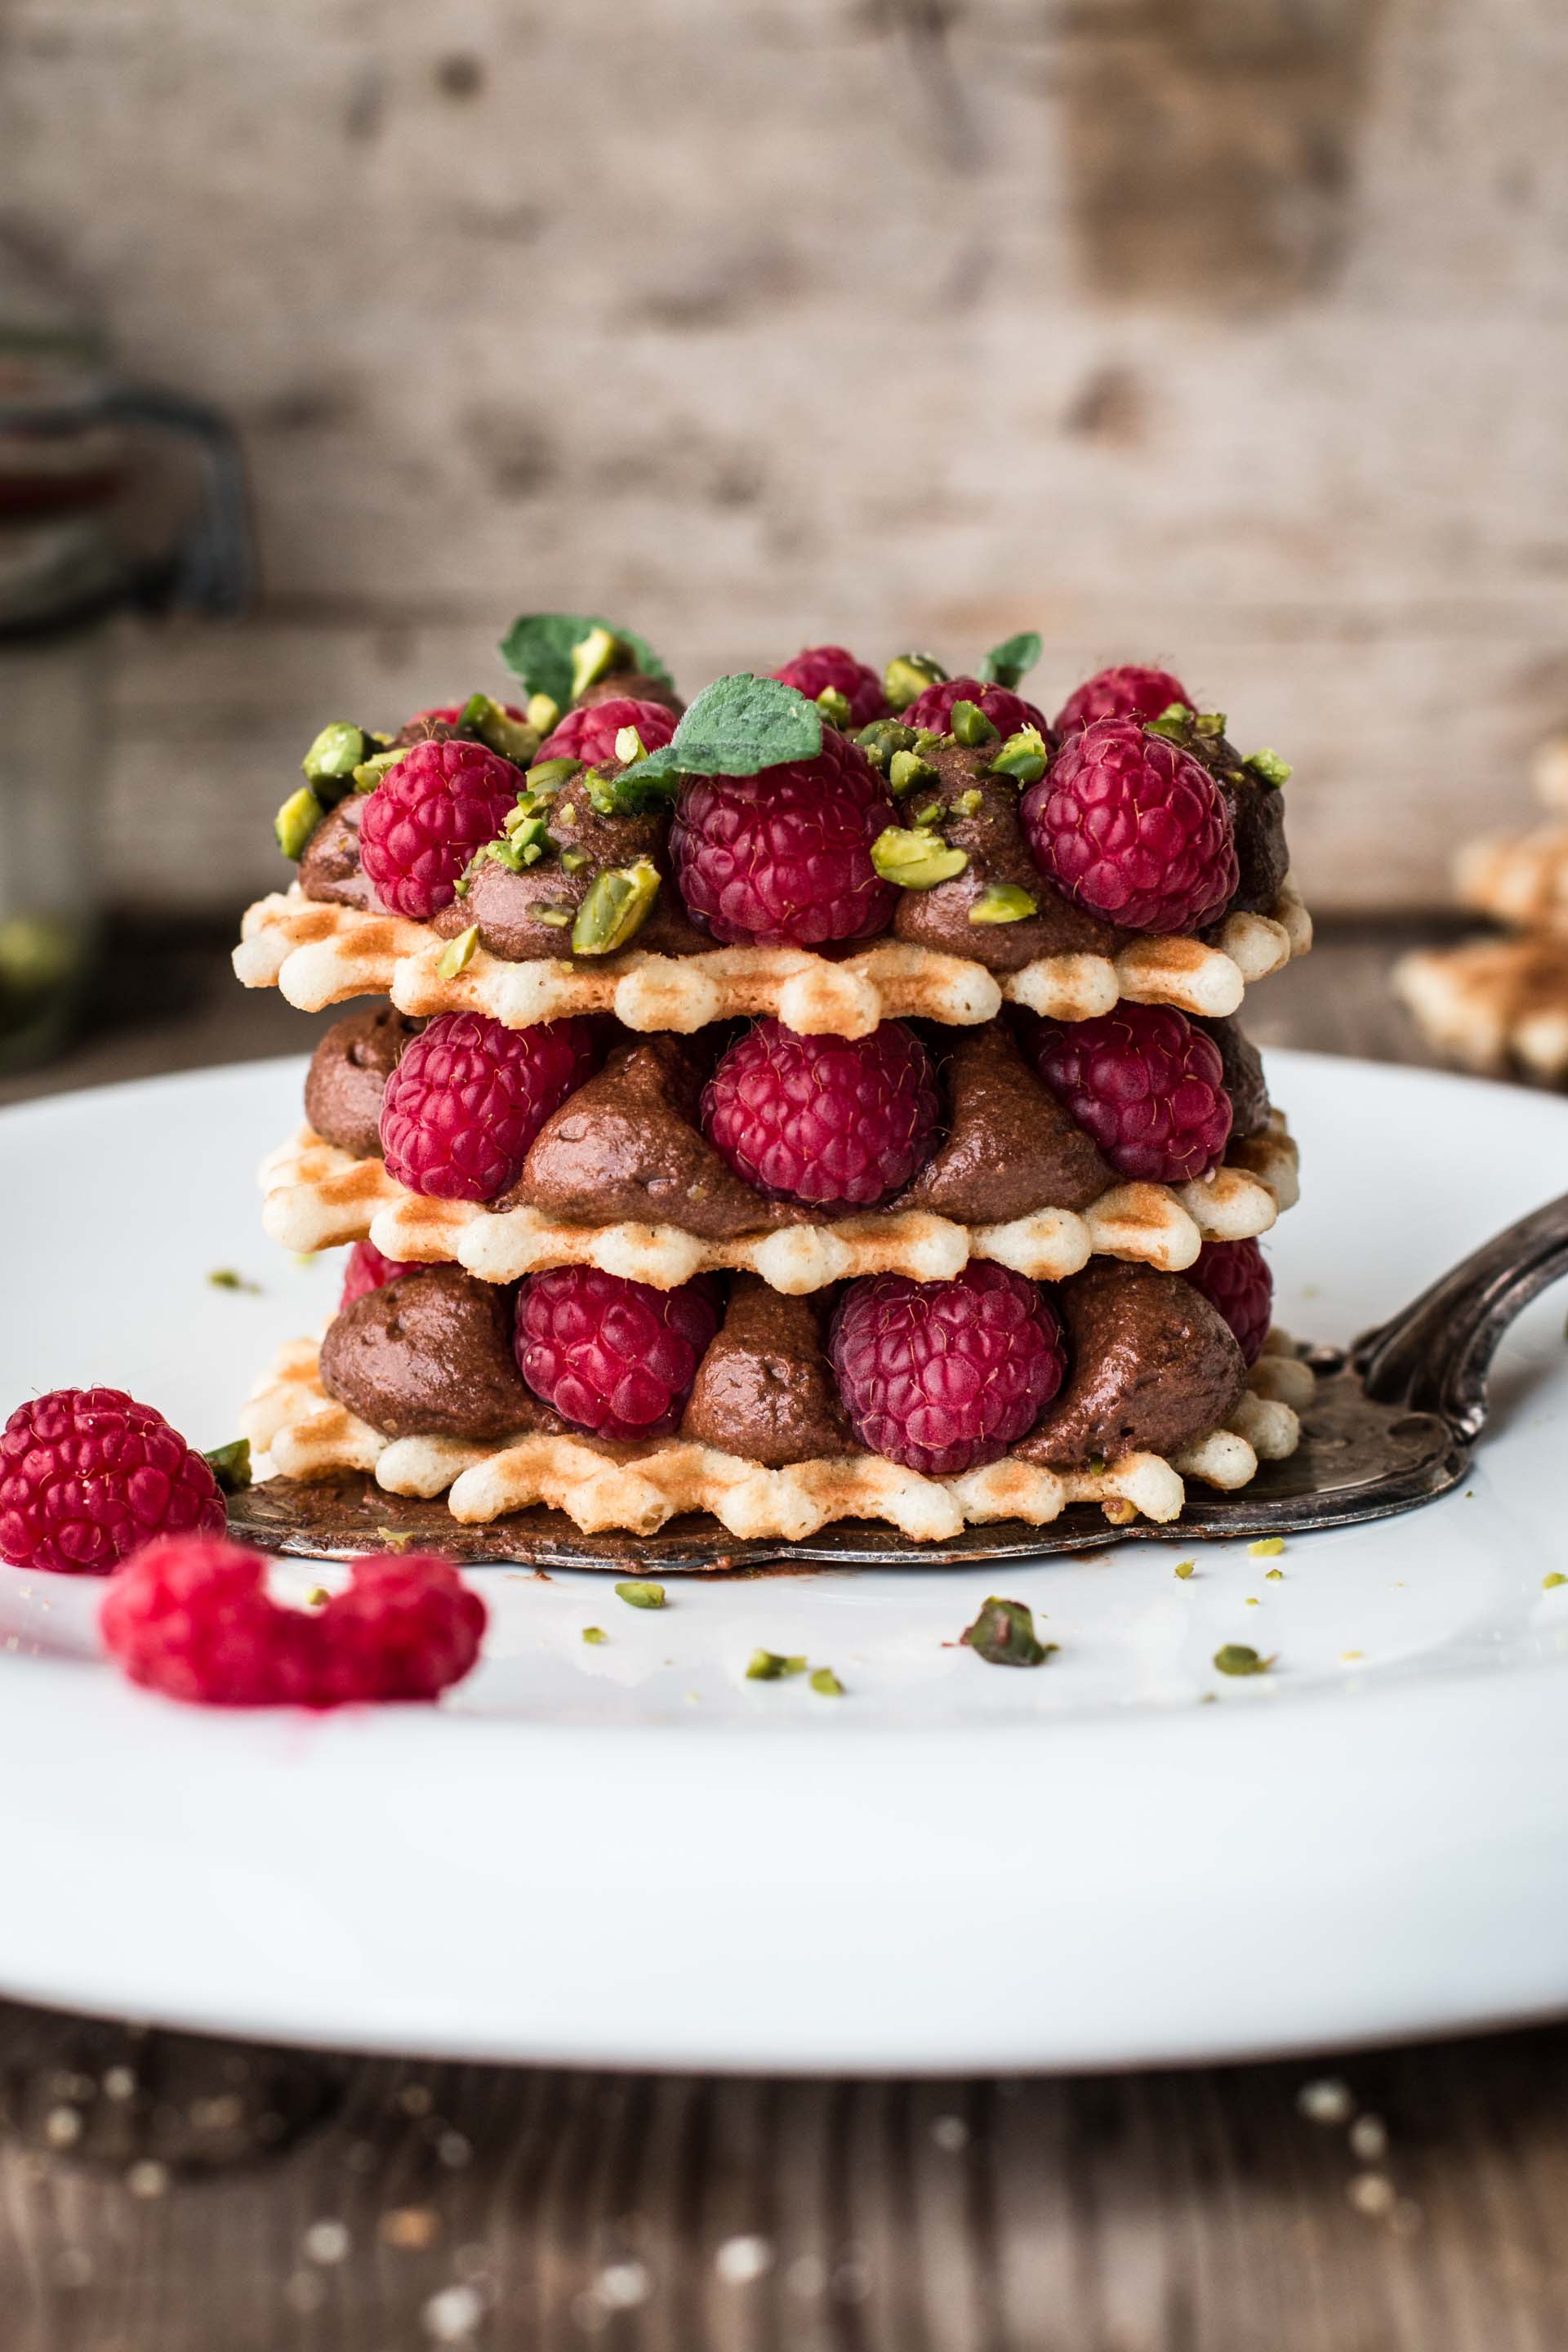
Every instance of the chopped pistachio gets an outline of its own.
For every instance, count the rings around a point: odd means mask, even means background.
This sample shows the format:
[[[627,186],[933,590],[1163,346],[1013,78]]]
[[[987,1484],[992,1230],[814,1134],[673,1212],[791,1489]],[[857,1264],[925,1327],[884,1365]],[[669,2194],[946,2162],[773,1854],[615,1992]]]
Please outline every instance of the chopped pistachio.
[[[406,757],[413,745],[379,751],[353,769],[353,782],[355,791],[363,794],[374,791],[387,772]]]
[[[462,972],[472,960],[479,943],[479,926],[471,925],[448,943],[438,959],[437,969],[438,976],[445,980],[453,979]]]
[[[625,650],[614,634],[604,626],[595,626],[573,646],[571,696],[575,701],[593,685],[625,660]]]
[[[950,717],[950,727],[958,742],[966,748],[973,748],[999,740],[999,730],[978,705],[969,700],[959,700],[953,706]]]
[[[856,739],[870,761],[880,772],[887,773],[892,758],[898,751],[912,749],[916,741],[915,731],[896,719],[881,719],[871,722],[859,731]]]
[[[595,877],[577,909],[572,928],[571,946],[574,955],[612,954],[626,944],[651,912],[659,887],[659,874],[650,859],[644,856],[626,868],[604,868]]]
[[[1266,1571],[1266,1580],[1283,1580],[1283,1571],[1276,1567]]]
[[[1265,784],[1274,788],[1281,788],[1292,773],[1291,764],[1268,749],[1264,748],[1249,755],[1242,763],[1244,770]]]
[[[932,835],[920,830],[888,827],[875,840],[870,850],[874,868],[883,878],[905,888],[927,889],[963,873],[969,862],[965,851],[947,847]]]
[[[1173,1572],[1175,1577],[1184,1580],[1191,1578],[1194,1573],[1196,1563],[1192,1558],[1175,1563]]]
[[[1177,699],[1169,704],[1152,719],[1146,722],[1145,731],[1160,735],[1179,744],[1185,744],[1196,716],[1191,707]]]
[[[458,730],[474,734],[489,749],[524,769],[540,746],[540,732],[528,722],[515,719],[505,708],[488,695],[476,693],[460,708],[458,722]]]
[[[615,739],[615,756],[625,763],[630,764],[647,758],[647,750],[636,725],[627,725],[618,730]]]
[[[384,1545],[390,1549],[398,1553],[405,1552],[415,1540],[415,1532],[411,1529],[402,1529],[388,1526],[378,1526],[375,1532]]]
[[[560,853],[560,863],[563,870],[569,874],[574,874],[584,869],[589,862],[585,854],[576,849],[569,848]]]
[[[536,692],[530,697],[526,706],[526,715],[529,725],[537,730],[542,740],[555,729],[561,716],[560,706],[550,695]]]
[[[991,762],[992,772],[1007,775],[1018,782],[1027,784],[1036,782],[1044,774],[1048,760],[1047,748],[1039,730],[1031,725],[1018,730],[1007,738]]]
[[[1037,900],[1020,886],[1005,883],[993,883],[984,887],[969,909],[968,919],[971,924],[985,926],[1005,924],[1030,918],[1037,912]]]
[[[1248,1547],[1249,1556],[1256,1558],[1276,1557],[1281,1554],[1285,1548],[1283,1538],[1277,1536],[1253,1540]]]
[[[827,721],[840,730],[847,728],[851,713],[847,698],[836,688],[826,688],[816,698],[816,706]]]
[[[1253,1606],[1260,1605],[1258,1599],[1255,1596],[1247,1596],[1243,1605]]]
[[[303,785],[289,797],[277,812],[274,823],[275,836],[279,849],[286,857],[296,863],[302,857],[310,840],[326,813],[321,803],[311,786]]]
[[[961,1644],[971,1647],[986,1663],[995,1665],[1027,1667],[1039,1666],[1060,1647],[1056,1643],[1041,1643],[1036,1636],[1032,1612],[1029,1605],[993,1595],[986,1600],[974,1621],[961,1633]]]
[[[809,1676],[809,1685],[812,1690],[819,1695],[835,1696],[844,1695],[844,1686],[832,1668],[824,1666],[814,1670]]]
[[[1224,736],[1227,721],[1227,714],[1218,711],[1197,713],[1193,721],[1193,732],[1201,739],[1213,741]]]
[[[921,827],[934,825],[944,814],[944,805],[940,800],[928,803],[914,813],[914,825]]]
[[[884,676],[884,689],[889,705],[896,712],[908,708],[931,685],[943,682],[948,675],[940,663],[931,655],[912,652],[897,657],[889,664]]]
[[[804,1655],[784,1655],[758,1647],[753,1652],[745,1672],[745,1679],[772,1680],[796,1675],[805,1671],[807,1661]]]
[[[1213,1664],[1217,1671],[1229,1676],[1246,1676],[1264,1673],[1276,1662],[1273,1656],[1262,1658],[1255,1648],[1246,1644],[1229,1643],[1223,1646],[1214,1654]]]
[[[564,929],[573,923],[574,910],[570,905],[544,904],[536,906],[532,910],[535,919],[546,927]]]
[[[307,1605],[315,1608],[319,1608],[328,1603],[331,1596],[328,1589],[320,1585],[315,1585],[307,1595]]]
[[[616,1583],[614,1589],[616,1594],[623,1601],[636,1608],[647,1610],[662,1609],[666,1604],[666,1593],[664,1584],[652,1580],[631,1580]]]
[[[209,1273],[207,1279],[210,1286],[228,1291],[260,1295],[261,1287],[259,1284],[231,1268],[219,1268]]]
[[[539,762],[527,771],[524,779],[525,785],[531,793],[545,798],[552,796],[571,778],[580,772],[584,763],[575,758],[562,757]]]
[[[921,757],[929,757],[931,752],[944,745],[949,740],[941,730],[923,729],[916,732],[913,748]]]
[[[316,735],[300,765],[310,784],[329,787],[320,796],[325,801],[336,801],[351,788],[354,769],[370,753],[363,730],[349,722],[331,722]]]
[[[607,1642],[608,1637],[603,1629],[595,1625],[590,1625],[583,1629],[582,1637],[584,1643],[592,1645],[599,1645]]]
[[[1552,1590],[1568,1583],[1568,1577],[1560,1571],[1550,1571],[1542,1580],[1542,1590]]]
[[[577,813],[574,803],[565,803],[554,814],[554,822],[564,826],[573,826],[577,821]]]
[[[963,817],[971,816],[978,813],[982,804],[982,794],[978,789],[971,788],[956,796],[952,803],[954,814]]]
[[[910,749],[902,749],[892,753],[888,769],[889,787],[897,798],[918,788],[939,782],[939,772],[917,752]]]
[[[207,1452],[204,1455],[222,1493],[226,1495],[238,1494],[249,1487],[252,1482],[251,1454],[248,1439],[241,1438]]]

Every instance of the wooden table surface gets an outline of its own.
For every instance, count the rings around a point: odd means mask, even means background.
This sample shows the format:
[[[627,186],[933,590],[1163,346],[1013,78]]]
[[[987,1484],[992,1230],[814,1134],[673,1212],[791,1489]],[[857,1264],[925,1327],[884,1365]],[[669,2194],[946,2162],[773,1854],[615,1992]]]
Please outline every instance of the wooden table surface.
[[[365,2060],[140,2031],[0,2002],[0,2352],[419,2352],[433,2345],[647,2352],[1553,2352],[1568,2344],[1568,2027],[1279,2063],[1122,2076],[911,2084],[624,2076]],[[209,1059],[299,1049],[305,1026],[270,996],[236,1001],[215,941],[165,939],[107,1031],[44,1081],[72,1085]],[[1331,934],[1312,960],[1261,992],[1252,1026],[1266,1042],[1417,1058],[1384,985],[1389,954],[1408,940],[1363,927]],[[627,1998],[657,1998],[658,1957],[627,1951]],[[1181,1952],[1151,1948],[1150,1968],[1181,1967]]]

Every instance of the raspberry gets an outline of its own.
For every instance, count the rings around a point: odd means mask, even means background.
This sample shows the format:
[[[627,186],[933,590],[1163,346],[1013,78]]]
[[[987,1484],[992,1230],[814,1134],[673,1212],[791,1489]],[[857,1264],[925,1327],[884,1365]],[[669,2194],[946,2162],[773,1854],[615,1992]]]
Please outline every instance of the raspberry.
[[[359,1298],[408,1274],[423,1270],[421,1263],[394,1261],[384,1256],[369,1240],[354,1244],[348,1258],[338,1309],[339,1314]]]
[[[1147,721],[1158,718],[1173,701],[1191,705],[1191,698],[1180,680],[1163,670],[1131,664],[1105,669],[1084,682],[1068,698],[1055,719],[1055,731],[1061,741],[1101,719],[1131,718]]]
[[[868,1450],[927,1476],[953,1475],[997,1458],[1008,1444],[1026,1433],[1060,1387],[1066,1371],[1066,1351],[1058,1318],[1035,1283],[990,1261],[974,1261],[954,1280],[920,1284],[901,1276],[883,1275],[852,1282],[835,1315],[828,1341],[832,1366],[858,1438]]]
[[[833,690],[842,695],[849,705],[847,727],[858,730],[885,714],[887,707],[882,682],[874,671],[840,646],[822,646],[805,649],[793,659],[771,674],[777,680],[792,687],[814,702],[825,691]]]
[[[321,1706],[357,1701],[433,1698],[473,1665],[488,1614],[481,1600],[464,1586],[449,1562],[432,1555],[363,1559],[352,1563],[350,1586],[312,1615],[278,1605],[267,1591],[265,1559],[215,1538],[177,1537],[149,1543],[110,1582],[99,1620],[106,1646],[134,1682],[183,1700],[230,1706],[293,1705]]]
[[[904,724],[945,734],[950,730],[953,705],[963,699],[974,703],[1005,738],[1026,727],[1034,727],[1048,738],[1048,724],[1041,709],[1009,688],[965,676],[930,686],[899,716]]]
[[[1238,887],[1238,867],[1230,817],[1216,783],[1192,756],[1130,719],[1096,721],[1070,740],[1023,798],[1021,819],[1034,861],[1064,894],[1111,923],[1134,931],[1192,932],[1218,914]]]
[[[720,1309],[714,1284],[701,1276],[671,1291],[578,1265],[545,1272],[524,1281],[518,1300],[515,1341],[517,1362],[531,1390],[571,1423],[605,1438],[629,1440],[666,1433],[678,1427],[702,1355],[719,1329]]]
[[[457,884],[474,852],[500,834],[503,816],[516,801],[521,780],[519,769],[479,743],[453,739],[419,742],[385,773],[366,802],[360,827],[361,863],[389,910],[413,919],[426,920],[453,901]]]
[[[102,1574],[150,1538],[180,1530],[212,1535],[225,1527],[225,1505],[211,1469],[157,1411],[112,1388],[54,1391],[17,1407],[0,1433],[0,1556],[18,1567]]]
[[[636,727],[646,749],[651,751],[672,740],[677,717],[665,704],[620,696],[570,710],[541,745],[535,759],[540,761],[559,757],[575,758],[593,767],[616,757],[616,736],[623,727]]]
[[[1042,1079],[1120,1175],[1134,1180],[1177,1184],[1201,1178],[1220,1162],[1230,1133],[1233,1116],[1218,1047],[1175,1009],[1123,1003],[1110,1013],[1068,1024],[1026,1017],[1019,1034]]]
[[[723,944],[816,947],[826,941],[864,937],[888,928],[899,893],[878,876],[870,859],[870,845],[883,830],[899,823],[892,800],[858,745],[829,728],[816,759],[769,767],[754,776],[706,778],[688,784],[678,805],[670,844],[680,891],[689,909]]]
[[[1248,1239],[1235,1242],[1205,1241],[1194,1263],[1184,1270],[1184,1277],[1209,1299],[1233,1331],[1248,1368],[1258,1361],[1271,1324],[1273,1287],[1271,1271],[1256,1240]]]
[[[760,1021],[726,1051],[701,1097],[702,1130],[739,1176],[765,1193],[814,1204],[871,1205],[906,1184],[927,1159],[942,1108],[931,1058],[914,1033],[900,1022],[884,1023],[870,1035],[851,1041],[827,1035],[799,1035],[771,1019]]]
[[[463,705],[454,704],[444,706],[433,706],[416,712],[406,723],[405,731],[433,725],[455,727],[461,714]],[[500,706],[510,719],[519,723],[526,723],[527,715],[525,710],[511,703],[504,703]]]
[[[599,1057],[591,1024],[576,1018],[511,1030],[488,1016],[467,1013],[437,1015],[405,1049],[386,1087],[379,1126],[385,1164],[395,1178],[413,1192],[442,1198],[481,1201],[492,1198],[513,1182],[533,1139],[551,1113],[592,1073]]]

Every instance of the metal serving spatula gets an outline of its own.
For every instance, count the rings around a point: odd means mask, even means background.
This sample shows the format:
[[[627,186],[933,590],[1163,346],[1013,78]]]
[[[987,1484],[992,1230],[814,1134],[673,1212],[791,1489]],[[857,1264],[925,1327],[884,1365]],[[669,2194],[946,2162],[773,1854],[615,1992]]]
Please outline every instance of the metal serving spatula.
[[[1228,1538],[1308,1531],[1397,1515],[1445,1494],[1466,1475],[1487,1415],[1486,1380],[1499,1340],[1519,1312],[1568,1268],[1568,1194],[1512,1224],[1448,1272],[1400,1313],[1346,1349],[1318,1349],[1308,1355],[1317,1391],[1302,1416],[1302,1444],[1289,1460],[1262,1465],[1251,1485],[1229,1495],[1193,1487],[1179,1520],[1164,1527],[1142,1520],[1113,1528],[1092,1505],[1074,1506],[1043,1529],[1008,1521],[974,1528],[946,1542],[914,1545],[893,1529],[862,1523],[838,1523],[801,1542],[733,1538],[705,1518],[674,1521],[657,1536],[580,1535],[561,1514],[534,1508],[488,1527],[459,1527],[441,1503],[393,1498],[363,1476],[312,1486],[270,1480],[230,1501],[230,1532],[268,1549],[318,1559],[386,1549],[390,1533],[462,1559],[544,1566],[721,1570],[803,1562],[891,1567],[967,1565],[1088,1549],[1132,1539]]]

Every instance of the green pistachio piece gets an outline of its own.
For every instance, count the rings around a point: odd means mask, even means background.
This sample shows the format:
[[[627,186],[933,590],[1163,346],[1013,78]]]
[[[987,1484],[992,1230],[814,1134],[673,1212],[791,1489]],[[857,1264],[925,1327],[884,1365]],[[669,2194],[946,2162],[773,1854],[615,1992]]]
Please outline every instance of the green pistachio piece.
[[[604,626],[595,626],[573,646],[571,696],[574,701],[591,686],[626,660],[626,650],[614,634]]]
[[[1196,715],[1190,707],[1178,700],[1166,706],[1156,718],[1145,723],[1145,732],[1164,738],[1184,747],[1189,742]]]
[[[554,730],[561,717],[560,706],[549,694],[536,693],[530,697],[526,706],[526,715],[529,725],[538,730],[542,740]]]
[[[353,783],[355,792],[368,793],[375,789],[386,772],[407,756],[412,745],[378,751],[353,769]]]
[[[971,1647],[983,1661],[993,1665],[1031,1667],[1041,1665],[1060,1645],[1042,1643],[1036,1637],[1032,1611],[1027,1604],[993,1595],[986,1600],[974,1621],[961,1633],[961,1644]]]
[[[647,750],[636,725],[628,725],[617,730],[615,740],[615,755],[623,763],[631,764],[647,758]]]
[[[936,801],[928,803],[914,813],[914,822],[917,827],[933,826],[944,814],[944,806],[942,802]]]
[[[550,797],[582,770],[583,762],[577,759],[562,757],[540,762],[528,770],[524,781],[529,792],[540,797]]]
[[[570,827],[576,823],[577,814],[574,804],[566,802],[554,814],[554,822],[563,826]]]
[[[585,854],[578,850],[570,848],[560,852],[560,863],[563,870],[569,874],[574,874],[584,869],[589,862]]]
[[[624,1602],[637,1609],[651,1610],[662,1609],[666,1604],[666,1588],[658,1581],[632,1580],[617,1583],[613,1590]]]
[[[371,748],[362,729],[349,722],[331,722],[318,733],[301,762],[303,772],[310,784],[328,787],[318,795],[328,805],[351,790],[353,771],[367,756]]]
[[[1044,774],[1048,760],[1047,749],[1039,730],[1030,725],[1010,736],[991,762],[992,772],[1008,775],[1019,783],[1028,784],[1037,781]]]
[[[274,827],[278,846],[286,857],[298,864],[303,855],[310,840],[326,813],[311,786],[303,785],[289,797],[277,812]]]
[[[1244,770],[1266,785],[1276,789],[1283,786],[1292,773],[1291,764],[1266,747],[1249,755],[1242,763]]]
[[[956,796],[952,803],[952,813],[961,817],[968,817],[976,814],[982,806],[982,794],[978,790],[972,788]]]
[[[252,1485],[251,1456],[249,1440],[241,1438],[205,1453],[203,1456],[211,1469],[220,1491],[226,1496],[240,1494]]]
[[[536,920],[548,928],[563,929],[573,923],[574,909],[569,906],[546,904],[535,907],[532,911]]]
[[[844,1686],[832,1668],[824,1666],[813,1671],[809,1677],[809,1684],[812,1690],[819,1695],[836,1696],[844,1695]]]
[[[754,1650],[745,1671],[745,1679],[772,1680],[796,1675],[805,1671],[807,1661],[804,1655],[784,1655],[760,1648]]]
[[[895,712],[909,708],[930,685],[944,682],[948,674],[935,657],[926,654],[912,652],[896,657],[889,663],[884,675],[884,689],[888,702]]]
[[[529,723],[513,719],[504,707],[489,696],[478,692],[469,698],[458,713],[458,730],[475,734],[487,747],[524,768],[539,748],[541,734]]]
[[[1265,1673],[1275,1662],[1274,1657],[1262,1658],[1256,1649],[1247,1644],[1231,1643],[1224,1645],[1214,1654],[1213,1664],[1217,1671],[1229,1676],[1245,1676]]]
[[[917,730],[913,749],[923,757],[929,757],[931,753],[946,743],[949,739],[940,730],[929,729]]]
[[[546,819],[541,815],[524,815],[516,826],[510,828],[510,836],[514,846],[522,852],[526,860],[528,851],[531,848],[542,849],[549,843]]]
[[[1223,737],[1226,727],[1226,713],[1215,711],[1197,714],[1194,719],[1193,731],[1198,738],[1212,740]]]
[[[927,889],[963,873],[969,860],[964,851],[947,847],[929,832],[889,826],[872,843],[871,856],[875,870],[885,879],[905,888]]]
[[[571,944],[574,955],[602,955],[615,952],[626,944],[650,914],[659,886],[659,874],[650,859],[643,856],[627,868],[601,870],[588,887],[573,923]]]
[[[816,706],[827,721],[840,730],[846,729],[851,713],[848,698],[837,689],[827,687],[816,698]]]
[[[961,699],[953,705],[950,719],[952,731],[961,745],[971,748],[999,740],[999,730],[976,703]]]
[[[885,719],[872,721],[861,730],[856,739],[874,766],[884,774],[888,773],[890,759],[900,751],[912,750],[916,740],[915,731],[894,719]]]
[[[453,979],[462,972],[472,960],[479,943],[479,927],[473,924],[448,943],[438,959],[437,969],[438,976],[445,980]]]
[[[601,1645],[607,1642],[608,1637],[602,1628],[593,1625],[583,1628],[582,1638],[583,1642],[590,1645]]]
[[[900,797],[921,787],[932,785],[939,782],[939,771],[911,749],[903,749],[893,753],[889,762],[888,772],[889,786],[895,797]]]
[[[968,917],[970,924],[986,926],[1005,924],[1027,919],[1037,912],[1037,901],[1020,886],[995,882],[985,887],[970,908]]]

